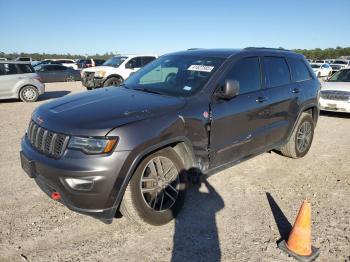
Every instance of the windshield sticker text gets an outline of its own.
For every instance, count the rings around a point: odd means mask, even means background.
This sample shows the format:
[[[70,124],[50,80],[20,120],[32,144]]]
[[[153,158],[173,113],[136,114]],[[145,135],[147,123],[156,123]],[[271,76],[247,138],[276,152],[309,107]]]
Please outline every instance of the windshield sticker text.
[[[188,70],[193,71],[207,72],[211,72],[214,68],[214,66],[198,65],[191,65],[188,69]]]

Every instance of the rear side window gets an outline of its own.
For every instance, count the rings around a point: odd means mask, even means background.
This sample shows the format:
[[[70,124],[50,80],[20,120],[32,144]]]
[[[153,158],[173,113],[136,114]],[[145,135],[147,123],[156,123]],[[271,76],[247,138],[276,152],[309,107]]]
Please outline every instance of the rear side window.
[[[28,64],[15,64],[11,63],[7,64],[3,63],[5,64],[0,64],[0,75],[9,75],[16,74],[29,73],[33,73],[34,71],[32,67]]]
[[[292,77],[293,81],[297,82],[311,79],[311,76],[309,71],[303,60],[292,58],[288,58],[288,62],[290,66]]]
[[[264,68],[266,76],[265,80],[268,87],[275,87],[285,85],[289,83],[290,83],[290,75],[288,66],[284,58],[282,57],[265,57],[264,60]]]
[[[17,66],[16,64],[19,73],[33,73],[34,71],[32,67],[30,66],[32,65],[26,64],[18,64]]]
[[[259,57],[251,57],[249,58],[245,58],[237,62],[232,68],[226,76],[225,79],[235,80],[239,82],[240,91],[238,92],[241,94],[252,92],[260,89],[261,85]]]

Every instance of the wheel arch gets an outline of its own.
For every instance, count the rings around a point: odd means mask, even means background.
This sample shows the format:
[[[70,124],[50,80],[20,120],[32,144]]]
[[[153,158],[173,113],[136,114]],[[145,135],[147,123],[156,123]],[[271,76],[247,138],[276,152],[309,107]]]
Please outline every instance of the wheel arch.
[[[103,82],[103,84],[109,79],[113,77],[121,79],[123,82],[124,80],[124,79],[121,75],[117,74],[112,74],[108,76]]]
[[[301,108],[295,121],[292,128],[289,133],[287,138],[286,141],[288,141],[293,133],[293,132],[297,125],[303,113],[311,114],[314,121],[315,127],[318,120],[319,113],[319,109],[318,105],[314,104],[310,104],[302,107]]]
[[[174,149],[174,150],[183,162],[186,170],[190,169],[192,167],[198,167],[192,145],[189,139],[185,137],[177,137],[175,138],[166,140],[158,144],[153,145],[147,148],[138,154],[134,159],[132,163],[128,169],[127,173],[116,197],[113,207],[116,212],[119,208],[120,204],[125,192],[126,188],[136,169],[145,158],[150,155],[156,152],[165,148],[170,147]]]

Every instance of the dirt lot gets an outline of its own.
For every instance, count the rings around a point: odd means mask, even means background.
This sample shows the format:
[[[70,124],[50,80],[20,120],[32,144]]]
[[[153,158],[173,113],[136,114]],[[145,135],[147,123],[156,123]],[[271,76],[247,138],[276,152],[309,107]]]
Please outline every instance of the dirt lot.
[[[37,105],[72,92],[79,92],[84,90],[78,83],[47,84],[47,94],[38,102],[33,104],[14,101],[0,102],[0,255],[0,261],[171,261],[284,261],[294,261],[276,248],[276,242],[289,231],[302,201],[306,197],[312,202],[313,226],[313,244],[322,249],[318,261],[350,261],[350,136],[350,117],[339,114],[323,114],[319,120],[313,145],[309,153],[305,158],[297,160],[288,159],[275,153],[266,153],[208,178],[207,183],[198,188],[194,187],[190,190],[187,202],[183,211],[175,222],[162,227],[139,228],[131,224],[124,218],[117,219],[110,225],[106,225],[96,220],[70,211],[63,206],[51,200],[39,190],[34,181],[28,178],[20,168],[19,156],[20,140],[23,135],[32,111]]]

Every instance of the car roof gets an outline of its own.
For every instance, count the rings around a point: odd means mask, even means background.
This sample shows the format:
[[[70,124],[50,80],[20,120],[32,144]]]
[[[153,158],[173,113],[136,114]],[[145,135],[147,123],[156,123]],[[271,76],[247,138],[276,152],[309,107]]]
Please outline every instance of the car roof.
[[[170,54],[175,55],[190,55],[196,56],[211,57],[228,58],[236,54],[250,52],[259,53],[263,52],[267,55],[274,53],[277,53],[283,55],[295,55],[303,57],[303,55],[295,53],[295,52],[289,50],[272,48],[258,47],[246,47],[248,48],[238,49],[228,49],[230,48],[222,49],[211,49],[193,48],[183,51],[172,53]]]
[[[6,61],[0,60],[0,63],[7,64],[29,64],[30,66],[31,62],[29,61],[18,61],[8,60]]]
[[[116,55],[113,57],[126,57],[130,58],[142,56],[147,56],[158,57],[158,55],[154,54],[119,54],[121,55]]]

